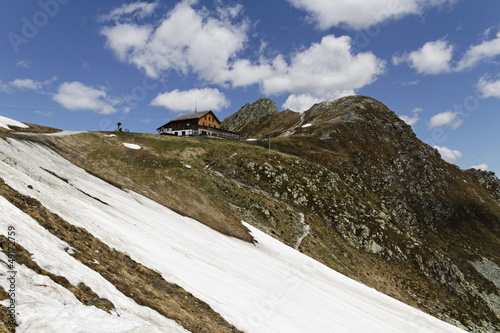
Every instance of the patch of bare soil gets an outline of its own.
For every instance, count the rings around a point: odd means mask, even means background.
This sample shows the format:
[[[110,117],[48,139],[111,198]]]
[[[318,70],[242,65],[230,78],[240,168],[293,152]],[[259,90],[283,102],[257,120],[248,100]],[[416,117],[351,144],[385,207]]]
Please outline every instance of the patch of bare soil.
[[[100,274],[125,295],[135,300],[138,304],[150,307],[166,317],[174,320],[188,330],[192,332],[240,332],[207,304],[192,295],[179,286],[165,281],[160,274],[131,259],[128,255],[111,248],[84,229],[72,225],[47,209],[36,199],[23,195],[11,188],[0,178],[0,194],[21,210],[30,216],[51,233],[69,244],[74,250],[73,257]],[[22,260],[26,260],[30,254],[26,254]]]

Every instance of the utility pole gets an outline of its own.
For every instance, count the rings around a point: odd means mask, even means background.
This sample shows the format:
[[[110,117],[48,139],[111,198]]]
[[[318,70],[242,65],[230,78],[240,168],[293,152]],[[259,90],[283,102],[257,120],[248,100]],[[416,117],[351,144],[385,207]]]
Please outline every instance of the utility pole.
[[[268,142],[268,148],[269,156],[269,160],[271,160],[270,155],[270,147],[271,137],[269,137]]]

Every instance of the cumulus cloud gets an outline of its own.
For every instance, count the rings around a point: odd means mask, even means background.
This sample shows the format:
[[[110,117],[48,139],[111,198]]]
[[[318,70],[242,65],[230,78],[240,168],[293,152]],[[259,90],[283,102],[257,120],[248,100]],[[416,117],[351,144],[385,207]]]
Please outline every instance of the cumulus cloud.
[[[143,18],[151,15],[154,11],[158,4],[157,2],[152,3],[144,2],[135,2],[133,3],[125,4],[112,10],[109,14],[99,16],[100,21],[119,20],[125,18],[135,17],[136,18]]]
[[[437,149],[441,156],[444,160],[450,163],[454,163],[457,159],[464,157],[463,156],[461,152],[457,150],[453,150],[446,147],[442,147],[435,145],[433,148]]]
[[[31,79],[16,79],[13,81],[9,83],[14,87],[24,90],[24,89],[31,90],[37,90],[41,89],[42,85],[42,83]]]
[[[263,80],[262,84],[264,93],[269,94],[278,94],[290,91],[296,94],[315,94],[319,96],[326,95],[336,91],[342,91],[360,88],[375,81],[376,75],[384,73],[385,63],[369,52],[354,55],[351,51],[351,39],[347,36],[336,37],[331,34],[322,38],[321,42],[312,44],[309,48],[293,56],[290,65],[284,66],[275,71],[272,77]]]
[[[60,85],[57,93],[52,96],[53,100],[54,100],[64,107],[70,110],[88,110],[95,111],[101,114],[112,114],[117,112],[116,106],[122,103],[119,99],[108,96],[104,88],[96,88],[87,86],[80,82],[76,81],[72,82],[65,82]]]
[[[331,99],[348,94],[353,94],[355,90],[371,83],[385,71],[385,62],[369,52],[355,54],[352,50],[352,40],[347,36],[336,37],[332,35],[325,36],[319,43],[314,43],[289,57],[279,54],[271,59],[261,56],[256,60],[247,59],[240,57],[246,49],[251,23],[241,15],[242,6],[220,7],[213,12],[206,9],[197,10],[193,7],[198,1],[184,0],[178,4],[155,26],[132,23],[116,23],[101,29],[101,33],[106,39],[106,45],[120,60],[134,65],[154,79],[173,71],[187,75],[193,73],[206,83],[226,87],[241,87],[257,84],[265,95],[274,95],[289,94],[289,98],[285,105],[301,111],[310,106],[309,103]]]
[[[411,115],[401,115],[400,118],[406,123],[411,126],[415,125],[417,123],[420,118],[419,117],[419,113],[423,111],[421,108],[415,108],[411,111]]]
[[[283,105],[282,104],[283,108],[288,109],[299,112],[303,112],[308,110],[315,104],[325,101],[330,101],[346,96],[355,95],[354,91],[335,91],[337,92],[330,93],[326,95],[322,95],[321,97],[317,97],[313,94],[306,93],[304,94],[291,94],[287,99]]]
[[[419,73],[424,74],[438,74],[452,72],[459,72],[474,67],[480,62],[492,59],[500,55],[500,31],[493,39],[484,41],[477,45],[471,45],[459,61],[453,61],[454,46],[443,40],[434,41],[425,43],[423,47],[417,50],[410,52],[406,52],[394,55],[391,62],[395,65],[398,65],[407,63]]]
[[[229,61],[242,50],[247,39],[246,33],[249,26],[245,19],[238,23],[232,23],[235,14],[232,7],[218,10],[217,14],[209,15],[204,11],[197,11],[192,7],[196,1],[186,0],[176,5],[159,25],[153,28],[148,25],[139,26],[134,24],[117,24],[113,26],[104,28],[100,31],[107,39],[107,45],[121,60],[129,62],[144,70],[148,76],[156,78],[163,72],[170,70],[180,71],[186,74],[190,71],[197,73],[200,77],[208,81],[219,83],[225,82]],[[128,36],[124,37],[124,32],[135,37],[130,42]]]
[[[144,47],[152,31],[152,27],[148,26],[140,26],[133,24],[125,23],[127,24],[118,24],[112,27],[105,27],[101,30],[101,34],[107,38],[106,44],[108,48],[112,49],[116,56],[122,61],[133,61],[131,53]]]
[[[459,71],[470,68],[482,61],[493,58],[500,55],[500,31],[493,40],[484,41],[478,45],[470,46],[466,52],[463,57],[458,63],[455,70]]]
[[[488,164],[484,163],[481,164],[479,164],[473,165],[469,168],[481,170],[483,171],[487,171],[489,167]]]
[[[229,102],[226,98],[224,94],[217,89],[211,88],[206,88],[202,89],[193,89],[185,91],[174,90],[160,94],[151,102],[151,105],[156,106],[161,106],[173,111],[194,111],[196,107],[201,110],[210,110],[217,111],[225,107],[229,106]]]
[[[49,85],[55,81],[57,81],[57,77],[54,76],[53,78],[44,81],[40,81],[29,79],[16,79],[8,83],[2,83],[0,80],[0,91],[8,93],[14,93],[18,91],[28,90],[32,90],[39,91],[44,87]]]
[[[496,80],[492,81],[487,78],[487,76],[483,76],[478,82],[476,86],[479,91],[484,98],[493,97],[500,98],[500,80]]]
[[[305,10],[309,15],[309,20],[316,23],[319,28],[325,30],[335,26],[344,25],[351,28],[358,29],[362,29],[382,22],[389,19],[397,19],[410,14],[418,14],[431,7],[453,4],[457,0],[407,0],[393,1],[377,0],[365,1],[343,0],[287,0],[290,4],[299,9]]]
[[[457,112],[446,111],[448,112],[443,112],[435,115],[430,119],[429,124],[429,129],[432,129],[437,127],[446,126],[453,128],[451,129],[456,129],[462,125],[463,121],[464,120],[460,118],[460,114]]]
[[[437,74],[449,72],[451,71],[451,63],[454,47],[444,40],[437,40],[439,41],[428,42],[419,49],[408,53],[404,53],[401,55],[394,55],[391,62],[395,65],[399,65],[405,63],[409,63],[411,67],[421,74]]]
[[[344,96],[354,94],[356,89],[370,84],[376,80],[376,76],[385,72],[385,62],[375,56],[371,52],[353,54],[351,47],[352,40],[347,36],[336,37],[331,34],[322,38],[321,43],[314,43],[307,49],[294,55],[291,60],[290,64],[280,61],[274,61],[272,75],[262,80],[261,86],[264,93],[272,95],[276,94],[291,93],[283,107],[298,111],[305,111],[315,103],[327,100],[332,100]]]
[[[354,94],[355,90],[370,84],[376,80],[377,75],[383,74],[385,70],[385,62],[369,52],[354,54],[352,50],[352,41],[350,37],[346,36],[335,37],[334,35],[327,35],[318,43],[314,43],[309,47],[293,55],[289,63],[285,61],[283,56],[279,55],[266,63],[261,62],[257,65],[253,65],[247,60],[237,62],[228,75],[233,81],[233,85],[240,83],[259,83],[264,94],[271,95],[290,94],[283,107],[298,111],[305,111],[316,103]]]

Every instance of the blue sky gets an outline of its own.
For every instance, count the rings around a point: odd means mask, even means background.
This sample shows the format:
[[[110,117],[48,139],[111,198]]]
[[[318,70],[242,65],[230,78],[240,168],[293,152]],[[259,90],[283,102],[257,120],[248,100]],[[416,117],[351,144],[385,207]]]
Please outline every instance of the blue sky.
[[[445,159],[465,169],[475,167],[500,172],[499,129],[500,122],[500,2],[493,0],[377,0],[363,2],[351,0],[298,0],[248,1],[226,0],[202,1],[115,1],[41,0],[37,1],[5,1],[1,2],[0,77],[0,115],[22,121],[71,130],[114,130],[118,121],[131,131],[153,133],[160,126],[181,112],[212,109],[221,121],[244,105],[265,96],[273,99],[280,109],[304,111],[317,102],[352,94],[368,95],[381,101],[411,125],[419,138],[439,150]]]

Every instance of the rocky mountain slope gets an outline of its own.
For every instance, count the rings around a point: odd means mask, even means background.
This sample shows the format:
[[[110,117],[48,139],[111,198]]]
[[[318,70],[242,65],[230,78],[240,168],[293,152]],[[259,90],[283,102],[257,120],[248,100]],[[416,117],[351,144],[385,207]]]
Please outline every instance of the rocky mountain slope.
[[[264,118],[274,114],[278,114],[278,109],[273,101],[267,98],[263,98],[252,104],[246,104],[237,112],[223,120],[220,127],[225,130],[234,132],[241,133],[243,139],[247,138],[247,133],[252,131]]]
[[[237,142],[213,139],[172,137],[117,132],[115,137],[105,137],[103,132],[62,137],[5,135],[47,146],[90,173],[117,187],[130,189],[182,214],[193,218],[224,234],[249,242],[256,242],[255,238],[240,221],[244,221],[290,246],[353,279],[452,324],[473,332],[500,332],[500,237],[500,220],[499,181],[493,174],[474,170],[464,171],[442,160],[438,152],[419,140],[408,126],[382,103],[364,96],[354,96],[316,105],[302,114],[287,110],[278,112],[271,100],[261,100],[246,106],[223,122],[223,128],[241,133],[242,137],[256,140]],[[122,146],[125,142],[140,145],[142,149],[132,150]],[[187,169],[182,165],[186,162],[193,168]]]
[[[368,332],[463,332],[457,328],[361,284],[321,264],[246,223],[239,224],[245,232],[239,236],[253,241],[241,241],[233,229],[234,237],[226,236],[118,184],[78,167],[53,150],[68,151],[82,141],[87,150],[79,153],[92,153],[91,165],[119,161],[105,170],[131,172],[130,168],[119,169],[121,155],[128,166],[150,166],[122,176],[153,197],[161,198],[152,188],[151,170],[173,182],[182,178],[202,185],[199,176],[218,186],[222,185],[195,164],[188,170],[177,160],[170,165],[158,166],[169,161],[168,147],[175,153],[184,152],[182,140],[132,134],[114,135],[99,133],[79,134],[63,132],[46,135],[46,129],[38,128],[37,134],[21,135],[10,133],[8,129],[0,133],[0,276],[0,332],[242,332]],[[241,149],[249,147],[216,140],[194,140],[186,143],[209,147]],[[182,197],[192,204],[205,205],[184,191]],[[231,224],[213,225],[222,231]],[[163,191],[175,191],[175,186],[167,186]],[[111,158],[99,155],[104,150]]]
[[[274,131],[280,113],[270,114],[253,127],[248,127],[243,135],[250,138],[263,139],[271,137],[271,159],[257,161],[253,158],[246,158],[235,163],[221,163],[217,171],[229,178],[266,193],[270,202],[257,209],[248,207],[246,211],[262,210],[260,220],[267,220],[267,230],[291,245],[300,245],[299,249],[343,272],[426,311],[472,330],[496,331],[500,329],[500,303],[498,281],[500,218],[499,181],[493,174],[475,170],[463,171],[441,159],[437,151],[419,140],[408,126],[381,102],[362,96],[354,96],[315,105],[300,117],[292,115],[296,123],[280,133]],[[268,147],[267,140],[259,140],[258,145]],[[309,235],[303,237],[306,222]]]

